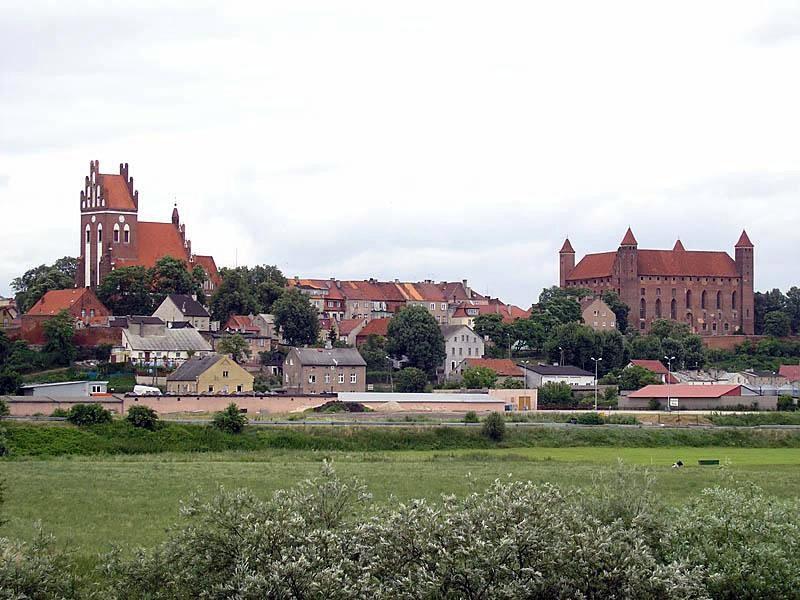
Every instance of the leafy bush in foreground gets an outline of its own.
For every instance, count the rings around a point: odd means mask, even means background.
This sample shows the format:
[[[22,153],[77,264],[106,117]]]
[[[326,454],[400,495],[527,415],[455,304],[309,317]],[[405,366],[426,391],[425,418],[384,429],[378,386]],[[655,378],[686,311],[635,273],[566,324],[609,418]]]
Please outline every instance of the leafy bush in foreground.
[[[79,579],[75,574],[74,565],[70,564],[68,556],[55,550],[52,537],[45,535],[39,530],[33,541],[29,544],[11,541],[5,538],[0,538],[0,599],[62,599],[79,598]]]
[[[482,428],[482,432],[483,436],[494,442],[498,442],[503,440],[506,432],[505,419],[503,414],[496,412],[491,412],[484,420]]]
[[[157,427],[159,418],[157,413],[150,407],[142,405],[134,405],[129,408],[126,419],[132,426],[145,429],[152,431]]]
[[[234,402],[227,406],[225,410],[221,411],[215,413],[212,421],[214,426],[221,431],[234,434],[242,432],[247,422],[247,418],[240,412],[238,407]]]
[[[107,423],[112,420],[112,416],[110,412],[99,404],[94,403],[90,404],[77,404],[71,407],[67,416],[67,420],[74,425],[83,426]]]

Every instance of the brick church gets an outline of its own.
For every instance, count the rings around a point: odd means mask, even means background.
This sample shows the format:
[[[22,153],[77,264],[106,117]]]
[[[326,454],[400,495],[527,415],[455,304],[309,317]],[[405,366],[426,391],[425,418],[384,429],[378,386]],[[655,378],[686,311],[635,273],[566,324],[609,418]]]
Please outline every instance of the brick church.
[[[140,221],[138,217],[139,195],[128,172],[128,163],[120,164],[118,174],[105,174],[100,172],[99,161],[90,161],[90,174],[85,177],[84,188],[80,195],[81,224],[80,229],[80,255],[76,280],[76,287],[96,287],[110,271],[120,267],[134,266],[153,267],[160,258],[168,256],[185,261],[189,270],[198,265],[203,267],[207,276],[204,286],[205,293],[211,292],[219,284],[220,278],[213,256],[193,254],[191,241],[186,237],[186,227],[180,221],[177,205],[173,209],[171,222],[167,223]]]
[[[754,322],[753,245],[744,230],[735,246],[735,259],[726,252],[686,250],[679,239],[671,250],[639,249],[637,240],[629,227],[617,251],[587,254],[576,264],[574,250],[568,238],[559,252],[560,266],[560,286],[588,288],[598,294],[613,289],[630,308],[628,326],[646,333],[656,319],[670,319],[686,323],[692,331],[701,335],[729,335],[736,332],[754,334]]]

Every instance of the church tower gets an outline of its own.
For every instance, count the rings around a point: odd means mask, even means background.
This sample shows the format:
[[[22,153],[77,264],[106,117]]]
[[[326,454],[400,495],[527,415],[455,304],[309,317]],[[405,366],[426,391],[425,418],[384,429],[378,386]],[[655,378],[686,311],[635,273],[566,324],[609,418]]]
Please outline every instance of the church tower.
[[[84,188],[80,195],[81,222],[80,227],[80,254],[76,282],[77,287],[97,287],[113,268],[118,257],[135,261],[138,256],[137,246],[138,242],[137,224],[138,220],[138,191],[134,190],[132,177],[128,177],[128,163],[120,164],[120,174],[100,174],[99,160],[90,161],[90,174],[85,177]]]
[[[754,335],[754,247],[744,229],[735,247],[735,260],[739,281],[738,292],[740,299],[740,320],[742,332],[747,335]]]

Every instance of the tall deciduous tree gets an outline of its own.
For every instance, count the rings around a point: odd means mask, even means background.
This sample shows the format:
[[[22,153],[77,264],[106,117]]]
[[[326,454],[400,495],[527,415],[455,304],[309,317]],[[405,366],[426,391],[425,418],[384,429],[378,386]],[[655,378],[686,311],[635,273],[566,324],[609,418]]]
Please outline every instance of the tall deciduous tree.
[[[446,358],[444,339],[439,326],[432,315],[424,308],[420,306],[408,306],[403,308],[390,320],[388,328],[388,352],[397,359],[406,358],[410,367],[415,367],[424,371],[429,374],[433,374]]]
[[[212,317],[224,325],[233,314],[247,315],[258,312],[258,303],[247,278],[246,268],[238,269],[223,269],[221,273],[222,277],[222,282],[213,294],[210,305]]]
[[[45,321],[43,326],[46,342],[43,349],[44,352],[49,354],[53,357],[52,363],[66,366],[70,364],[75,358],[77,351],[74,342],[74,318],[65,310],[63,310],[55,316]]]
[[[367,364],[367,371],[388,371],[391,367],[387,354],[387,344],[386,339],[382,336],[374,335],[370,335],[365,343],[361,344],[357,349]]]
[[[216,347],[217,352],[221,354],[229,354],[235,362],[240,363],[251,354],[248,342],[239,333],[231,335],[225,335],[217,342]]]
[[[575,322],[579,323],[582,322],[581,310],[579,302],[581,298],[591,294],[591,291],[582,288],[566,289],[556,286],[544,289],[540,295],[539,302],[534,308],[534,312],[540,312],[550,316],[557,324],[563,324]]]
[[[154,306],[159,306],[166,296],[172,294],[202,295],[202,282],[198,282],[188,270],[185,262],[169,256],[165,256],[158,260],[149,273],[152,284]]]
[[[774,337],[787,337],[791,332],[791,321],[789,316],[783,311],[773,311],[765,315],[763,333],[766,335]]]
[[[780,290],[776,288],[768,292],[756,292],[754,298],[754,327],[756,335],[764,334],[765,320],[767,314],[776,311],[783,311],[786,307],[786,298]]]
[[[320,329],[317,310],[311,304],[307,296],[297,289],[293,289],[285,292],[274,304],[272,308],[276,326],[288,345],[297,346],[314,344],[318,338]]]
[[[116,269],[110,272],[103,280],[97,290],[97,295],[101,302],[116,315],[150,315],[154,309],[150,292],[150,279],[147,270],[141,266],[131,266]]]
[[[53,265],[41,265],[27,271],[21,276],[14,279],[11,284],[16,293],[15,297],[17,306],[21,313],[25,313],[47,292],[51,290],[66,289],[74,287],[77,264],[77,259],[70,257],[59,258]]]

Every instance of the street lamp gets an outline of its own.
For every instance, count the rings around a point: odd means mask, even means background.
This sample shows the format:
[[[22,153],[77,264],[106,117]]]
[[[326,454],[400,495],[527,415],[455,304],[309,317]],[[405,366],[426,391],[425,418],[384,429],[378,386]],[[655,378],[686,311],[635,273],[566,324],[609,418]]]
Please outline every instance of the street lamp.
[[[559,366],[563,366],[564,356],[564,352],[563,347],[559,346],[558,348],[560,352],[560,357]]]
[[[393,376],[393,366],[391,362],[391,359],[389,355],[386,355],[386,359],[388,363],[390,379],[391,388],[391,392],[394,393]]]
[[[524,360],[520,361],[520,363],[525,366],[522,367],[524,379],[524,389],[528,389],[527,382],[527,365],[531,362],[528,360]]]
[[[595,363],[594,393],[594,407],[595,413],[598,409],[598,363],[603,360],[602,357],[598,358],[591,357],[591,360]]]
[[[671,397],[670,391],[671,371],[671,361],[675,360],[675,356],[667,357],[669,356],[664,356],[664,358],[668,363],[668,374],[666,378],[667,390],[667,412],[671,411],[670,403]]]

